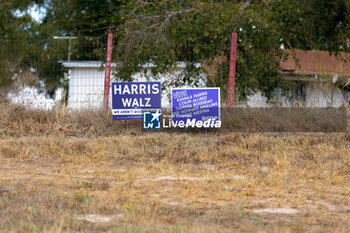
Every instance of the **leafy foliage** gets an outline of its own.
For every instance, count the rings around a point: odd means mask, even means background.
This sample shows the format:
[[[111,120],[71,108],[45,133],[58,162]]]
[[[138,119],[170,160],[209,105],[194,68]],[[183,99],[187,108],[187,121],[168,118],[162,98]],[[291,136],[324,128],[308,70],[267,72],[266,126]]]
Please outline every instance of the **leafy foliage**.
[[[318,49],[337,53],[349,48],[349,2],[344,0],[328,1],[309,0],[305,2],[300,0],[242,1],[212,1],[206,0],[184,1],[172,1],[168,0],[150,1],[135,1],[124,5],[125,22],[117,33],[119,41],[117,60],[123,60],[123,66],[117,75],[129,81],[132,74],[141,70],[141,65],[151,61],[157,66],[154,71],[155,74],[163,73],[174,68],[177,61],[186,61],[187,67],[184,72],[184,78],[178,82],[185,83],[198,78],[194,75],[199,73],[194,64],[213,60],[219,56],[229,56],[230,36],[231,32],[238,32],[237,86],[241,99],[245,99],[250,94],[260,90],[269,99],[278,86],[282,91],[289,89],[281,78],[279,63],[286,56],[280,47],[284,45],[289,48]],[[228,74],[228,61],[219,66],[222,80],[214,82],[219,86],[226,87]]]
[[[30,6],[36,3],[41,3],[37,0],[14,0],[12,1],[4,1],[0,2],[0,35],[1,39],[0,44],[0,86],[2,89],[6,88],[10,86],[14,80],[14,74],[19,72],[19,70],[22,58],[26,55],[23,48],[27,46],[25,43],[19,43],[19,42],[27,39],[30,34],[32,29],[35,25],[31,17],[26,11]],[[18,41],[18,43],[13,43],[13,41]]]
[[[175,85],[186,83],[198,84],[200,73],[206,70],[197,67],[197,63],[206,64],[213,63],[219,57],[227,58],[215,65],[216,71],[207,84],[227,88],[229,50],[231,32],[238,32],[238,47],[236,85],[241,99],[246,99],[248,95],[261,90],[269,99],[277,87],[287,91],[288,87],[281,78],[279,65],[284,56],[281,46],[286,48],[313,49],[324,50],[336,54],[350,50],[350,2],[346,0],[244,0],[223,0],[217,1],[205,0],[89,0],[14,0],[0,2],[0,36],[5,39],[0,43],[0,87],[10,86],[16,74],[33,68],[45,85],[48,94],[52,96],[57,87],[64,85],[63,70],[57,62],[66,59],[68,41],[53,41],[51,36],[78,36],[80,41],[74,41],[72,54],[76,55],[75,60],[104,60],[107,31],[115,33],[115,50],[113,59],[123,64],[116,75],[125,80],[131,80],[132,74],[142,71],[142,64],[151,63],[156,65],[152,71],[155,76],[176,69],[177,61],[183,61],[187,65],[181,77],[175,81]],[[35,22],[27,12],[29,8],[36,4],[45,8],[46,15],[41,22]],[[14,40],[26,41],[24,43],[9,44]]]
[[[122,1],[116,0],[68,0],[64,1],[58,0],[49,0],[47,8],[47,14],[43,21],[43,26],[47,28],[54,28],[54,33],[57,35],[79,36],[100,37],[101,35],[105,35],[105,31],[109,30],[114,27],[120,24],[121,20],[119,13]]]
[[[270,20],[274,22],[278,25],[280,35],[288,48],[313,49],[322,50],[337,53],[345,51],[349,53],[350,23],[350,2],[347,0],[336,0],[332,1],[322,0],[283,0],[285,1],[278,0],[271,3],[271,15]]]
[[[213,59],[219,55],[229,56],[230,34],[236,30],[239,34],[238,49],[237,84],[242,98],[246,98],[251,93],[260,90],[270,97],[273,90],[281,81],[279,73],[279,61],[282,56],[280,48],[280,39],[278,33],[270,33],[277,30],[274,25],[268,22],[269,13],[264,4],[258,2],[248,3],[236,1],[206,1],[202,0],[190,1],[174,1],[165,0],[161,1],[138,1],[126,6],[128,14],[126,22],[118,34],[119,41],[118,56],[123,62],[123,66],[118,74],[125,79],[129,79],[132,73],[141,70],[141,65],[151,61],[156,64],[155,73],[163,73],[176,66],[176,61],[184,61],[187,65],[185,72],[184,78],[178,82],[185,83],[197,78],[194,74],[199,74],[195,64],[204,62],[208,59]],[[228,70],[228,64],[227,60],[219,68]],[[228,79],[220,80],[220,86],[226,86]]]

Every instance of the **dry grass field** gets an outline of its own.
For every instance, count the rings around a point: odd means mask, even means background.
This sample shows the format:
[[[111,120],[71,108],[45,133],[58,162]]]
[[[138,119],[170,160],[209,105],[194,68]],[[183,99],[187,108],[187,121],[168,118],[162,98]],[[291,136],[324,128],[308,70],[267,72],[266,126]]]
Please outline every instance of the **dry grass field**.
[[[126,130],[124,123],[114,123],[108,118],[84,114],[70,116],[64,109],[50,112],[26,110],[18,106],[0,105],[0,232],[194,232],[350,232],[350,135],[346,133],[214,133],[170,133],[144,132],[131,129]]]

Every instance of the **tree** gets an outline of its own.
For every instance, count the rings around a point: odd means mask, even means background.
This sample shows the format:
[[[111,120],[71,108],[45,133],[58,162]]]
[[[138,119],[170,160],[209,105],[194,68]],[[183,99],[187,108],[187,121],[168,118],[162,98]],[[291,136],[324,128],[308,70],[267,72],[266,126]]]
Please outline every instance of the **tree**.
[[[121,22],[121,18],[119,14],[120,10],[120,7],[124,1],[118,0],[68,0],[64,1],[58,0],[49,0],[47,4],[47,14],[43,21],[43,27],[47,27],[54,28],[54,33],[61,35],[78,36],[99,37],[109,30],[118,26]]]
[[[75,36],[80,39],[72,41],[72,50],[71,55],[72,59],[81,60],[100,60],[104,55],[102,52],[107,44],[105,39],[107,32],[116,27],[120,24],[121,18],[119,15],[120,7],[123,1],[115,0],[68,0],[64,1],[58,0],[46,0],[45,5],[46,14],[37,30],[39,32],[33,37],[35,41],[40,41],[39,49],[33,50],[30,54],[31,59],[33,66],[37,68],[39,79],[44,82],[46,91],[50,96],[54,95],[55,91],[58,87],[67,86],[63,77],[65,71],[59,63],[60,60],[67,60],[68,41],[62,41],[52,40],[53,36]]]
[[[180,1],[163,0],[159,1],[145,0],[139,0],[124,5],[125,23],[117,32],[118,44],[117,59],[124,62],[117,75],[129,81],[132,74],[141,70],[141,65],[148,62],[156,64],[154,75],[171,70],[175,65],[177,61],[185,61],[187,65],[184,78],[177,81],[184,83],[192,79],[196,80],[199,70],[195,68],[195,63],[206,64],[215,61],[216,57],[221,56],[228,57],[230,43],[229,36],[232,32],[238,32],[238,53],[236,86],[242,100],[256,91],[261,91],[266,97],[270,98],[276,89],[288,90],[288,87],[281,77],[279,62],[286,56],[280,47],[284,44],[287,48],[316,49],[338,53],[349,49],[349,15],[349,1],[345,0],[328,1],[324,0],[294,0],[232,1],[224,0],[218,1],[202,0],[188,1],[184,0]],[[222,62],[216,65],[222,80],[214,80],[215,85],[226,87],[227,82],[228,62]]]
[[[276,0],[271,3],[271,15],[270,20],[278,25],[280,35],[286,48],[308,50],[320,50],[327,51],[331,54],[337,55],[340,60],[348,61],[350,57],[342,52],[350,52],[350,2],[347,0],[336,0],[332,1],[322,0]],[[337,87],[344,90],[349,90],[349,81],[348,77],[340,77],[335,83],[330,75],[321,76],[320,78]]]
[[[347,0],[335,0],[331,1],[325,0],[276,0],[271,2],[270,6],[271,10],[271,15],[270,20],[277,24],[280,33],[287,48],[297,48],[305,50],[314,49],[328,51],[337,54],[341,52],[349,52],[350,48],[350,2]]]
[[[219,56],[229,57],[230,36],[231,32],[238,32],[239,36],[238,45],[237,85],[241,98],[245,99],[248,95],[260,90],[269,98],[272,94],[275,87],[282,86],[279,69],[279,62],[283,55],[280,46],[280,38],[275,27],[268,20],[269,13],[265,4],[260,1],[211,1],[205,0],[181,1],[160,0],[162,1],[136,1],[123,7],[127,17],[125,24],[119,28],[117,59],[121,60],[123,65],[117,74],[128,81],[133,73],[141,70],[141,65],[152,61],[156,66],[154,70],[155,75],[169,71],[180,61],[186,62],[187,66],[184,72],[184,78],[177,80],[178,84],[196,80],[200,71],[194,64],[198,63],[204,63]],[[216,85],[226,87],[228,76],[223,74],[224,79],[215,81]],[[221,63],[219,69],[225,69],[227,75],[228,65],[227,61]]]
[[[349,50],[350,40],[350,3],[346,0],[244,0],[218,0],[99,0],[13,0],[0,2],[0,35],[3,39],[0,46],[0,86],[8,86],[20,71],[34,69],[45,86],[47,93],[52,96],[58,86],[63,86],[63,70],[57,61],[66,59],[67,49],[67,41],[52,41],[52,35],[79,36],[79,41],[74,42],[72,56],[74,59],[95,60],[104,60],[107,31],[116,33],[114,60],[122,62],[122,66],[118,72],[118,76],[125,80],[130,80],[133,73],[141,71],[144,63],[153,62],[156,66],[152,71],[155,76],[174,69],[178,61],[184,61],[187,66],[182,77],[174,81],[175,85],[188,82],[198,83],[198,75],[204,70],[197,67],[197,63],[215,67],[216,72],[211,72],[211,76],[207,85],[226,87],[228,74],[228,63],[230,40],[230,33],[238,32],[237,88],[242,100],[254,92],[260,91],[270,98],[277,86],[284,90],[288,89],[281,77],[279,63],[284,57],[281,44],[288,48],[317,49],[338,53]],[[26,10],[34,4],[45,7],[46,14],[41,23],[34,22]],[[23,41],[23,43],[11,44],[14,39]]]
[[[20,77],[24,70],[21,70],[22,66],[22,60],[26,55],[24,52],[27,45],[21,41],[27,40],[31,29],[35,27],[35,23],[26,11],[31,6],[34,4],[40,4],[41,0],[15,0],[11,1],[2,1],[0,4],[0,37],[2,38],[0,41],[0,80],[1,94],[4,95],[15,79]]]

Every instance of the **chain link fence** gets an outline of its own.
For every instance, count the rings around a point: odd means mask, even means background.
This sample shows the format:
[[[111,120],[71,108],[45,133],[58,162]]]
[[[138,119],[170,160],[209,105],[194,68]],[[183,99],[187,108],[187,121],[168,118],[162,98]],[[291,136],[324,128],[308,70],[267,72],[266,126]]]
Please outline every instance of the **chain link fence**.
[[[97,108],[102,107],[105,74],[104,69],[107,39],[103,36],[99,38],[53,38],[43,41],[18,41],[0,40],[0,71],[1,79],[0,84],[1,96],[13,102],[36,108],[50,109],[57,105],[67,105],[70,109]],[[340,107],[350,103],[350,63],[345,62],[344,57],[337,57],[326,52],[316,51],[282,50],[284,58],[277,63],[269,64],[268,58],[272,56],[266,52],[266,59],[261,53],[254,57],[253,48],[251,54],[246,54],[247,50],[239,47],[238,52],[235,98],[235,106],[266,107],[274,106],[297,107]],[[199,72],[199,76],[195,77],[196,82],[189,81],[184,75],[185,63],[179,62],[173,72],[152,77],[152,64],[143,65],[141,72],[133,75],[132,80],[141,81],[160,80],[163,85],[163,93],[162,102],[166,108],[170,106],[170,90],[179,79],[177,87],[181,86],[192,87],[215,86],[221,88],[221,102],[224,107],[227,97],[228,69],[229,63],[227,58],[224,54],[195,65]],[[118,80],[117,70],[120,64],[117,58],[113,55],[111,80]],[[278,66],[277,73],[272,73],[272,69]],[[250,68],[249,64],[255,64],[256,68]],[[264,59],[259,64],[259,59]],[[246,71],[242,73],[243,67]]]

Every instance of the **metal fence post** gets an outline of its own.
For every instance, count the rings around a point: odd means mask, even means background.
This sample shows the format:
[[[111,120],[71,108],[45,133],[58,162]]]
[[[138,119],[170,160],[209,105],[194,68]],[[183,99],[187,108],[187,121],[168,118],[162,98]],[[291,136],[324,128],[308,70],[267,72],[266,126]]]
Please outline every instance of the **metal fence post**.
[[[107,52],[105,70],[105,74],[104,93],[104,106],[106,109],[107,112],[109,109],[109,99],[110,83],[111,65],[112,50],[112,46],[113,34],[109,32],[108,37],[107,48]]]
[[[229,108],[232,108],[234,104],[234,93],[235,81],[236,63],[237,45],[237,33],[232,33],[231,42],[230,64],[229,77],[228,87],[228,91],[227,104]]]

